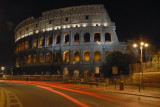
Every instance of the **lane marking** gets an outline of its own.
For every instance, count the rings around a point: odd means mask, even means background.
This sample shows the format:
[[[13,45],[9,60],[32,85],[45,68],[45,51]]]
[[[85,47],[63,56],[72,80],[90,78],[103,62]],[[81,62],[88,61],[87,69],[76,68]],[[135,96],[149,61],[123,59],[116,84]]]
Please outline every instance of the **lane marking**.
[[[5,92],[6,100],[6,107],[23,107],[22,103],[21,102],[17,96],[13,93],[9,91],[8,90],[3,88],[4,94]],[[4,106],[3,105],[3,107],[4,107]]]

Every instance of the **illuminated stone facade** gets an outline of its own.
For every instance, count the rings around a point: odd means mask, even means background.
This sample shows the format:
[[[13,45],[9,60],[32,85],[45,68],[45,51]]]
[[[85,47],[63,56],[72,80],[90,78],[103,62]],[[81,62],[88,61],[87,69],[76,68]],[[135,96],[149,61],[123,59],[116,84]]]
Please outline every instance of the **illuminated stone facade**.
[[[107,12],[103,5],[86,5],[82,6],[77,6],[58,9],[48,11],[42,13],[42,16],[36,19],[33,16],[21,22],[15,29],[15,73],[20,74],[62,74],[66,76],[76,76],[87,77],[94,73],[95,73],[95,69],[99,69],[99,68],[105,61],[105,56],[107,52],[111,52],[115,50],[121,51],[125,53],[126,47],[125,43],[119,42],[116,32],[115,33],[116,28],[115,24],[111,21]]]

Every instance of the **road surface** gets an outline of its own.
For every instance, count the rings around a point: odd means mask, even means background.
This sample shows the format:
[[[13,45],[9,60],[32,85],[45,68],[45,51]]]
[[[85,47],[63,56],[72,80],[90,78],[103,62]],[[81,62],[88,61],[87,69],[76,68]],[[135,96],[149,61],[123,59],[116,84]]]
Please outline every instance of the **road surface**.
[[[4,81],[0,81],[0,107],[160,107],[160,99],[156,98],[140,96],[116,93],[114,93],[110,91],[103,88],[98,88],[89,86],[79,85],[70,84],[56,83],[51,82],[33,81],[21,81],[11,80],[8,80]]]

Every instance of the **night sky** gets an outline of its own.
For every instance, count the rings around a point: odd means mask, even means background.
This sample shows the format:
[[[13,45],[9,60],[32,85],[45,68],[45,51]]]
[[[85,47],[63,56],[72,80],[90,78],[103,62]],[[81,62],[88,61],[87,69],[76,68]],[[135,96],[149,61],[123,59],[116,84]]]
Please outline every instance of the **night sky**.
[[[84,5],[93,4],[104,4],[107,10],[112,21],[116,23],[116,30],[118,37],[121,42],[124,42],[128,40],[128,39],[132,39],[139,36],[139,35],[143,35],[148,38],[151,42],[152,45],[158,45],[160,44],[159,40],[160,30],[159,24],[160,26],[160,7],[158,1],[154,3],[154,0],[150,1],[146,0],[126,0],[128,1],[120,0],[49,0],[51,1],[44,0],[40,0],[36,1],[36,0],[29,1],[29,0],[25,1],[23,0],[19,1],[15,0],[0,0],[0,66],[3,65],[12,65],[12,61],[14,52],[14,30],[15,26],[23,20],[29,17],[33,16],[36,18],[40,17],[42,12],[43,12],[54,9],[62,8],[70,6]]]

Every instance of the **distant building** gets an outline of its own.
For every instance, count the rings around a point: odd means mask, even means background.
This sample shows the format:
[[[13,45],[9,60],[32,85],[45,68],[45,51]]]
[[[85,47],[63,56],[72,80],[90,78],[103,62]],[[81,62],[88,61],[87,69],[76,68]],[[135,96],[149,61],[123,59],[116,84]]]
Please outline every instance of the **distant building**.
[[[76,6],[64,8],[57,9],[48,11],[42,13],[42,16],[37,19],[31,17],[21,22],[17,26],[15,29],[15,44],[16,48],[15,53],[15,61],[14,74],[56,74],[60,74],[66,76],[76,76],[87,77],[94,73],[98,71],[100,66],[105,62],[105,58],[106,54],[115,50],[119,50],[120,51],[125,52],[126,48],[126,44],[119,42],[116,32],[115,33],[116,28],[115,23],[111,21],[106,9],[105,9],[103,5],[84,5],[82,6]]]

